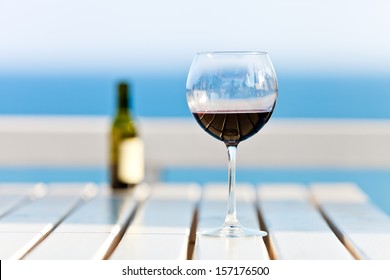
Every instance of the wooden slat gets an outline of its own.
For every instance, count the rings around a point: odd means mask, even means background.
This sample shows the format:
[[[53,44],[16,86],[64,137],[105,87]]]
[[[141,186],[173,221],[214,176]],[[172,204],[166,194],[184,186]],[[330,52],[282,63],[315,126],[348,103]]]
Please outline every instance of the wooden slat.
[[[28,254],[24,259],[31,260],[86,260],[93,259],[97,254],[101,255],[102,254],[99,250],[110,237],[110,233],[104,232],[89,232],[83,233],[79,232],[71,233],[53,232],[37,247]]]
[[[71,210],[75,208],[80,201],[79,189],[77,192],[69,192],[65,195],[54,186],[48,189],[47,195],[19,208],[0,220],[0,231],[1,235],[0,244],[12,243],[21,245],[14,252],[8,250],[4,258],[19,259],[26,255],[29,251],[46,237]],[[25,239],[30,235],[30,239]]]
[[[298,185],[287,184],[285,185],[263,185],[258,188],[259,209],[264,223],[268,231],[269,246],[272,253],[273,258],[278,259],[351,259],[352,257],[328,226],[326,222],[316,208],[311,204],[308,190],[304,186]]]
[[[266,247],[261,237],[251,238],[239,238],[235,239],[206,237],[198,234],[195,244],[194,257],[192,258],[201,260],[210,259],[269,259]],[[222,225],[226,216],[227,206],[228,189],[226,185],[205,185],[203,196],[199,207],[198,224],[198,232],[218,227]],[[237,203],[237,216],[242,225],[249,228],[259,229],[259,224],[255,207],[255,192],[252,186],[246,185],[238,185],[236,193]]]
[[[1,196],[0,199],[0,217],[1,217],[9,212],[19,204],[23,202],[23,200],[26,200],[26,196],[20,195],[9,195],[5,196]]]
[[[105,189],[95,198],[78,209],[64,220],[49,237],[44,240],[40,245],[27,255],[26,259],[104,259],[108,255],[119,240],[131,216],[135,210],[137,202],[132,191],[123,191],[111,192]]]
[[[383,212],[370,202],[369,198],[354,184],[348,183],[331,184],[327,183],[321,184],[318,183],[311,186],[313,197],[331,226],[354,256],[360,259],[372,259],[376,260],[383,259],[390,259],[390,218]]]
[[[5,184],[0,184],[0,218],[18,207],[19,207],[30,202],[34,199],[44,195],[45,191],[45,187],[40,184],[13,183],[9,183]]]
[[[23,233],[17,232],[0,232],[0,259],[2,260],[11,258],[18,252],[27,252],[36,244],[43,238],[43,235],[39,233],[27,232]]]
[[[186,259],[190,234],[191,225],[197,203],[200,197],[200,187],[194,184],[180,185],[160,185],[153,186],[153,190],[150,198],[137,213],[135,218],[111,257],[111,259],[163,259],[167,260],[178,259]]]
[[[182,234],[134,234],[130,233],[124,235],[119,245],[110,259],[119,260],[175,260],[179,259],[184,260],[187,258],[188,235]]]

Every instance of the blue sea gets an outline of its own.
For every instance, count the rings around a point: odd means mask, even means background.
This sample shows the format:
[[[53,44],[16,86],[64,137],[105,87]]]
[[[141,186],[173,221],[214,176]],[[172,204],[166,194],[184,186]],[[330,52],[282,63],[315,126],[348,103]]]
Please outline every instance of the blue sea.
[[[92,76],[10,76],[0,75],[0,115],[12,114],[23,115],[112,115],[115,107],[115,85],[120,80],[126,80],[132,83],[133,105],[133,110],[135,117],[192,117],[188,110],[185,97],[186,73],[158,75],[154,74],[126,77]],[[365,76],[293,75],[279,75],[279,97],[273,118],[381,118],[390,119],[390,76]]]
[[[163,75],[149,74],[122,76],[92,75],[88,76],[50,75],[43,76],[33,75],[0,75],[0,115],[74,115],[113,116],[115,108],[115,86],[118,81],[123,80],[131,82],[132,92],[132,110],[135,118],[161,117],[177,117],[192,118],[186,104],[185,93],[186,73],[167,73]],[[390,76],[360,76],[302,75],[282,74],[278,76],[279,84],[279,99],[272,118],[390,119]],[[312,182],[331,182],[350,181],[358,183],[375,203],[390,215],[390,170],[329,169],[243,169],[238,168],[237,181],[256,184],[264,182],[300,182],[306,184]],[[53,168],[44,166],[40,167],[0,167],[0,182],[27,182],[90,181],[100,183],[108,180],[108,170],[104,168]],[[226,182],[226,169],[191,169],[172,166],[162,172],[161,180],[171,182],[196,181],[200,183],[209,182]]]

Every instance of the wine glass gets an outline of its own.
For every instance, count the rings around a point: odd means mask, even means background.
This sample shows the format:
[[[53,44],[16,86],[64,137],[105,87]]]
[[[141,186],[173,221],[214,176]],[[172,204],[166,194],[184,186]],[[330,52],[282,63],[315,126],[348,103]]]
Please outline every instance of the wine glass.
[[[270,59],[267,53],[254,51],[235,51],[233,52],[207,52],[197,53],[192,63],[188,74],[186,86],[186,95],[189,108],[199,125],[212,136],[225,143],[228,153],[228,187],[229,191],[227,216],[223,225],[219,228],[200,233],[205,236],[222,237],[237,237],[266,236],[266,232],[258,230],[243,228],[237,218],[235,193],[236,151],[239,143],[257,133],[270,119],[276,103],[278,92],[277,78]]]

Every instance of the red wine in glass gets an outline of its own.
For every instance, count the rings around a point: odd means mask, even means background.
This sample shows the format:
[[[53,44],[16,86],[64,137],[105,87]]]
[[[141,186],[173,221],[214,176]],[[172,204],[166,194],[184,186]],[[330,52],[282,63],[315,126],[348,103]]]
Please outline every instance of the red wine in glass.
[[[194,118],[203,129],[215,138],[224,142],[228,145],[238,145],[238,143],[254,135],[267,123],[271,116],[273,111],[260,111],[236,111],[226,112],[222,111],[206,112],[199,112],[193,113]]]

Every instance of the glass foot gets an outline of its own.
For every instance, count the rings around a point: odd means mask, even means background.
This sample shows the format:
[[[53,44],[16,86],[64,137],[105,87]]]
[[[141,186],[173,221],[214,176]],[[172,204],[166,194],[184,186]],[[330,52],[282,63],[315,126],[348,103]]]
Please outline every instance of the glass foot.
[[[201,236],[211,237],[228,238],[239,238],[256,237],[260,237],[267,236],[267,232],[253,229],[246,228],[242,226],[239,224],[224,224],[224,225],[218,228],[213,229],[205,231],[198,232],[197,234]]]

